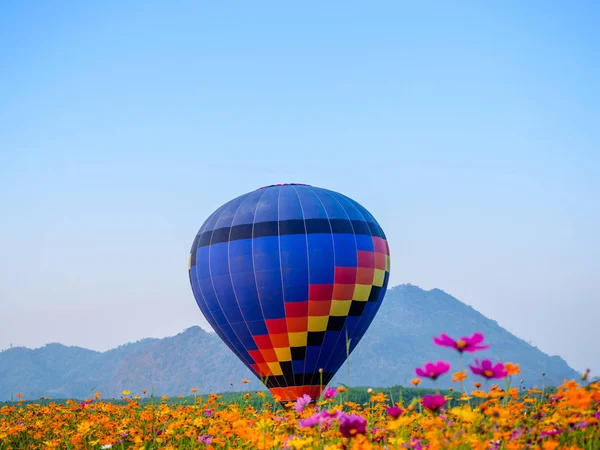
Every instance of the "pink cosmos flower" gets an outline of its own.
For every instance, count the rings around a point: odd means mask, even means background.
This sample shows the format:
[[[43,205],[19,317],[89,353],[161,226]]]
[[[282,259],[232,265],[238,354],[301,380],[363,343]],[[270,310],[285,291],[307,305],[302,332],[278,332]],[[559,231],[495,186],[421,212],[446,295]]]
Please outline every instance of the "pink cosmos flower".
[[[342,413],[338,418],[339,422],[339,429],[343,436],[348,438],[356,436],[358,434],[366,434],[366,427],[367,423],[366,419],[361,416],[357,415],[349,414]]]
[[[423,407],[429,410],[433,411],[437,411],[444,405],[446,401],[444,397],[438,393],[434,395],[425,395],[422,400]]]
[[[325,390],[323,397],[325,400],[332,399],[338,394],[338,393],[337,389],[330,387]]]
[[[396,406],[392,406],[392,407],[387,408],[387,414],[391,417],[395,419],[401,416],[403,412],[403,410],[402,409]]]
[[[311,398],[308,394],[304,394],[304,395],[298,398],[296,402],[295,409],[297,413],[299,413],[303,411],[307,405],[311,403]]]
[[[200,435],[198,439],[200,443],[206,445],[210,445],[212,440],[212,437],[207,435]]]
[[[314,414],[310,417],[306,419],[299,421],[299,428],[309,428],[318,425],[320,426],[329,425],[334,422],[335,419],[339,417],[341,413],[337,411],[332,412],[327,410],[323,410]]]
[[[451,366],[448,362],[438,361],[435,363],[429,362],[425,364],[424,368],[417,368],[415,372],[418,376],[428,378],[435,380],[440,376],[444,374],[449,371]]]
[[[456,341],[445,334],[443,334],[439,337],[434,337],[434,343],[439,346],[451,347],[455,349],[461,353],[464,352],[474,352],[478,350],[483,350],[489,348],[489,345],[479,345],[484,341],[484,336],[480,333],[475,333],[470,337],[462,337]]]
[[[469,365],[470,368],[473,374],[481,376],[487,379],[497,378],[495,379],[504,378],[509,374],[503,363],[498,363],[494,365],[491,361],[487,359],[482,361],[475,359],[475,366]]]

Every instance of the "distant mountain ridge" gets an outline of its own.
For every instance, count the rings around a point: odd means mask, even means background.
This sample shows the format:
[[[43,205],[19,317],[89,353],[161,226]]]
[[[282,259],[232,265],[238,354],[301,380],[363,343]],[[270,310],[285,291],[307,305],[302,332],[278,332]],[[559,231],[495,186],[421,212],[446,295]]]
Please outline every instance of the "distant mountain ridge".
[[[42,396],[54,398],[84,398],[99,390],[104,398],[119,397],[124,388],[135,393],[145,389],[159,395],[185,395],[194,387],[202,393],[220,392],[232,389],[229,383],[233,381],[235,389],[242,389],[239,382],[246,377],[252,382],[243,388],[258,389],[262,385],[216,335],[194,326],[175,336],[158,339],[150,338],[127,344],[105,352],[98,352],[78,347],[50,344],[38,349],[31,349],[19,347],[0,352],[0,400],[8,400],[18,391],[30,400]],[[577,378],[579,374],[558,356],[549,356],[503,329],[495,322],[439,289],[426,291],[412,285],[401,285],[389,290],[378,314],[360,343],[350,357],[350,385],[382,387],[400,384],[407,385],[414,376],[414,369],[428,361],[442,359],[453,363],[453,371],[458,370],[456,355],[450,350],[432,345],[432,337],[444,332],[452,336],[469,335],[476,331],[482,332],[492,348],[477,354],[479,358],[488,357],[493,359],[520,363],[521,377],[527,386],[560,384],[565,379]],[[331,384],[346,383],[346,370],[342,367]],[[440,387],[451,386],[449,376],[439,380]],[[467,354],[465,362],[470,362],[473,357]]]

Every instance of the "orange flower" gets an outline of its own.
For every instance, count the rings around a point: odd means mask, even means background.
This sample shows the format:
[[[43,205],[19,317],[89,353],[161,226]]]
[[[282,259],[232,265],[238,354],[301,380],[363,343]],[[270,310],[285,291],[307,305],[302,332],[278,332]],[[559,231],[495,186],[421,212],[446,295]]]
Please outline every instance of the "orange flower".
[[[555,440],[549,440],[545,442],[542,445],[543,450],[552,450],[556,449],[559,445],[559,442]]]
[[[341,386],[340,386],[337,388],[338,392],[342,393],[347,391],[347,389],[345,387]]]
[[[452,374],[452,382],[464,381],[467,377],[467,375],[466,370],[463,370],[463,371]]]
[[[411,384],[415,386],[418,386],[420,384],[421,380],[420,378],[415,378],[411,380]]]
[[[198,391],[198,389],[196,388],[192,388],[191,391],[191,393],[197,393]]]
[[[506,363],[505,364],[505,368],[507,371],[509,376],[519,374],[520,372],[519,364],[515,364],[508,362]]]
[[[482,383],[480,382],[475,382],[474,384],[475,388],[479,389],[482,385]]]
[[[250,382],[250,381],[246,379],[242,379],[242,384],[249,384]]]

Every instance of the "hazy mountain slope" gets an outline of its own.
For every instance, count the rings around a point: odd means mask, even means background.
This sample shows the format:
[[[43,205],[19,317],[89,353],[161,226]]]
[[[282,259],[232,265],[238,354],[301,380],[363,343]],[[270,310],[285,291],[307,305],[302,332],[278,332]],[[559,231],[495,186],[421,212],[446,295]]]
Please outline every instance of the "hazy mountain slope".
[[[39,349],[14,348],[0,353],[0,400],[11,399],[11,393],[21,392],[29,399],[45,396],[56,398],[67,397],[84,398],[93,390],[100,390],[105,397],[119,396],[122,390],[139,391],[146,389],[160,395],[187,394],[193,386],[203,392],[229,390],[231,380],[239,390],[241,379],[248,378],[253,382],[246,388],[257,388],[260,384],[214,333],[209,333],[198,327],[193,327],[180,334],[162,339],[146,339],[102,353],[76,347],[68,347],[58,344],[50,344]],[[440,290],[425,291],[415,286],[405,285],[390,289],[376,318],[351,357],[351,385],[385,386],[408,383],[414,376],[414,368],[430,360],[443,359],[454,363],[453,371],[458,368],[455,352],[432,345],[432,337],[446,331],[450,336],[458,336],[478,331],[483,332],[493,348],[477,356],[519,362],[527,385],[542,384],[541,372],[546,372],[546,385],[561,383],[563,379],[577,377],[577,373],[569,367],[562,358],[549,356],[503,329],[495,322]],[[346,382],[346,371],[344,366],[333,382]],[[448,379],[441,380],[441,386],[450,384]]]
[[[529,385],[542,384],[542,372],[546,373],[546,384],[560,384],[564,379],[578,376],[561,357],[551,357],[508,332],[493,321],[437,288],[427,292],[413,285],[403,285],[391,289],[386,296],[380,311],[351,358],[351,384],[382,386],[396,383],[407,384],[415,377],[414,368],[428,361],[441,359],[453,363],[453,371],[458,369],[458,357],[452,350],[435,346],[431,340],[443,332],[455,337],[470,335],[475,331],[483,333],[491,348],[473,355],[479,358],[488,358],[519,363],[522,371],[522,377]],[[335,380],[345,382],[346,377],[341,369]],[[440,379],[440,386],[451,385],[448,379]],[[472,362],[473,356],[465,355],[465,363]]]

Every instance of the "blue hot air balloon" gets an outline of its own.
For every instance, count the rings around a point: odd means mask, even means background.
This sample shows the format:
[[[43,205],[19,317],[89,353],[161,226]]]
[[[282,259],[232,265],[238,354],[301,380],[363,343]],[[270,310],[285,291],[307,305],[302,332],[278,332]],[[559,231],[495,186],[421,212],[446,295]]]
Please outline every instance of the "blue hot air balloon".
[[[325,386],[345,361],[347,354],[346,343],[349,338],[351,352],[371,323],[383,300],[388,282],[390,267],[389,247],[383,231],[372,215],[357,202],[337,192],[301,184],[285,184],[264,187],[237,197],[217,209],[204,223],[194,239],[189,258],[189,278],[197,304],[211,326],[232,351],[282,400],[294,400],[305,393],[316,399],[320,394],[321,379]]]

